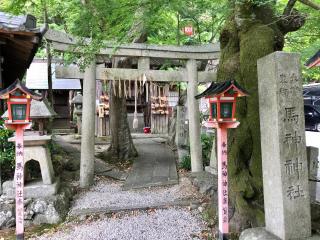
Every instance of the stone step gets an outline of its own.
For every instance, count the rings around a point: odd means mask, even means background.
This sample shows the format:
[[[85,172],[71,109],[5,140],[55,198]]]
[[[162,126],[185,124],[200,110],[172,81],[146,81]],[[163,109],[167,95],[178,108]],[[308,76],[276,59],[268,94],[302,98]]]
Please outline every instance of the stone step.
[[[52,129],[52,134],[55,135],[64,135],[71,134],[75,134],[75,129]]]
[[[193,205],[200,205],[200,202],[195,200],[174,200],[176,201],[153,204],[142,204],[139,206],[132,206],[114,207],[108,208],[110,207],[96,207],[79,209],[75,209],[69,212],[69,216],[77,216],[94,214],[107,213],[127,212],[130,211],[142,211],[152,209],[166,209],[172,207],[187,207]]]

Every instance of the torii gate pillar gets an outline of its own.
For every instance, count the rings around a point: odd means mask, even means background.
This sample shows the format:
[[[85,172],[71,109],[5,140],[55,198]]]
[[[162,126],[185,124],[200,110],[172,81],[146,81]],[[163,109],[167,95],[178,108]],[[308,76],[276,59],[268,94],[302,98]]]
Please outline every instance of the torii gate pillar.
[[[95,142],[95,126],[96,104],[96,65],[95,60],[85,69],[83,84],[83,100],[82,123],[81,151],[80,176],[80,187],[86,188],[93,184],[94,176],[94,164],[95,156],[94,158],[95,148],[94,150]]]
[[[199,104],[195,97],[197,95],[198,79],[197,64],[195,59],[188,59],[186,66],[188,83],[187,94],[188,111],[189,121],[189,132],[190,146],[191,164],[191,168],[192,172],[199,172],[203,171],[202,154],[202,149],[200,139],[200,117]]]

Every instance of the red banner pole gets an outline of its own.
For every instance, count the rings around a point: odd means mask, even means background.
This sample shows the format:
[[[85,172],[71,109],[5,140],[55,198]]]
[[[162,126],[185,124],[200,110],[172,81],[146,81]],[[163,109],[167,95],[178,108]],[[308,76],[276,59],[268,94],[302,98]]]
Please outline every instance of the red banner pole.
[[[16,209],[16,239],[19,240],[23,240],[24,238],[24,144],[23,140],[24,130],[24,126],[21,126],[17,125],[16,132],[15,140],[16,146],[15,151],[16,149],[16,158],[15,177]]]
[[[222,128],[218,127],[217,130],[217,138],[218,144],[217,142],[218,168],[218,204],[219,208],[218,212],[219,220],[219,240],[228,240],[229,228],[228,205],[228,180],[227,157],[227,128],[223,127]]]

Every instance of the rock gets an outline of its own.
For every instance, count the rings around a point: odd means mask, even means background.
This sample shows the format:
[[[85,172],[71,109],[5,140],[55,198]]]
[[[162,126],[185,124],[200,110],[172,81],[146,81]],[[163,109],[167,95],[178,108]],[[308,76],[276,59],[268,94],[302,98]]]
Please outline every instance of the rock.
[[[198,173],[192,173],[191,178],[192,176],[192,184],[200,190],[198,191],[202,194],[205,194],[210,196],[212,197],[217,191],[217,178],[213,175],[207,172],[200,172]]]
[[[97,158],[95,160],[95,166],[94,164],[95,171],[94,169],[95,173],[101,173],[105,172],[110,171],[115,167]]]
[[[10,228],[14,226],[15,226],[16,222],[15,223],[15,218],[11,217],[13,218],[10,218],[10,220],[8,220],[5,226],[5,228]]]
[[[2,203],[0,206],[0,229],[3,229],[8,223],[13,217],[14,219],[14,212],[15,210],[14,205],[10,204],[8,204]]]
[[[80,159],[74,158],[70,158],[66,163],[64,167],[65,167],[66,170],[71,171],[76,171],[80,169]]]
[[[204,210],[204,209],[201,205],[199,208],[198,206],[198,210],[201,214]]]
[[[39,199],[32,203],[31,208],[35,213],[44,213],[47,208],[47,204],[46,201],[45,201],[41,199]]]
[[[281,239],[277,237],[268,232],[263,228],[253,228],[251,229],[247,229],[241,233],[239,240],[279,240]]]
[[[190,206],[190,210],[194,210],[198,208],[199,206],[199,204],[195,203],[191,203]]]
[[[25,206],[25,217],[24,215],[25,222],[25,226],[29,226],[33,224],[37,225],[46,223],[49,224],[55,224],[61,222],[65,217],[69,211],[70,201],[72,197],[73,193],[71,188],[66,186],[62,186],[60,191],[57,195],[43,198],[28,199],[24,202],[28,203]],[[5,228],[11,227],[15,225],[14,204],[10,204],[3,201],[0,205],[0,229]]]
[[[34,216],[34,212],[31,210],[28,211],[28,210],[24,212],[24,219],[31,220],[32,220],[33,216]]]
[[[250,228],[252,229],[247,229],[242,232],[239,238],[239,240],[282,240],[269,232],[264,229],[266,228]],[[316,240],[320,239],[320,236],[318,235],[313,235],[313,236],[305,238],[302,239],[306,240]]]
[[[30,199],[25,199],[24,202],[24,206],[28,206],[32,201],[32,199],[28,198]]]
[[[51,224],[55,224],[61,222],[63,218],[59,213],[55,207],[54,208],[53,204],[49,204],[47,207],[45,212],[41,214],[37,214],[34,218],[33,223],[37,225],[43,224],[44,223]]]

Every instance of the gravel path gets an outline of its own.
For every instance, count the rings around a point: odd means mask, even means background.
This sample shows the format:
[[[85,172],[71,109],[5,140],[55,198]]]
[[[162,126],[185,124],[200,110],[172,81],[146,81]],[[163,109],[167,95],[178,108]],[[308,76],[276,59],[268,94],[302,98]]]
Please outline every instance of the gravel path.
[[[174,240],[200,239],[201,233],[206,227],[204,223],[194,211],[193,213],[186,209],[169,208],[171,209],[150,211],[146,212],[137,212],[133,215],[126,215],[122,217],[111,217],[102,219],[88,223],[70,223],[69,225],[63,226],[57,232],[45,234],[45,235],[31,239],[38,240],[74,240],[78,239],[95,240],[101,239],[102,240]]]
[[[102,179],[96,182],[96,184],[87,191],[79,193],[75,198],[71,211],[71,215],[82,209],[91,209],[104,208],[109,209],[124,208],[128,209],[132,208],[154,206],[168,203],[172,203],[178,200],[183,200],[196,199],[200,197],[199,194],[193,186],[188,178],[180,178],[180,184],[167,187],[155,187],[148,189],[143,189],[124,191],[122,189],[122,183],[107,179]]]

